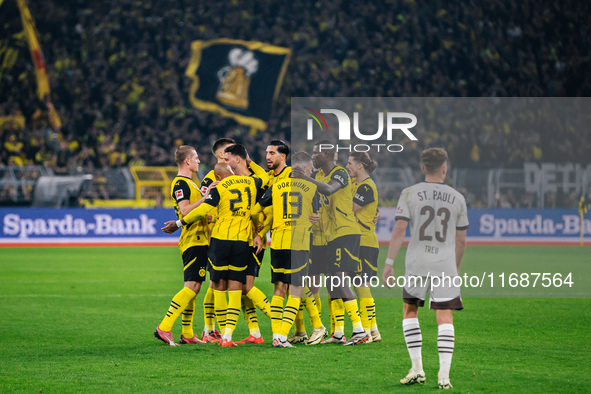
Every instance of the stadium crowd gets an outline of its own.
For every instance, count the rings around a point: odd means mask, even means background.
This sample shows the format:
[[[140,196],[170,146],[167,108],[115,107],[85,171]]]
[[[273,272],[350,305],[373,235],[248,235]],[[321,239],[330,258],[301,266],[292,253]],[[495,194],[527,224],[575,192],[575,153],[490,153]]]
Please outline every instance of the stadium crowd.
[[[290,97],[356,97],[360,96],[407,97],[575,97],[591,95],[591,40],[588,19],[591,3],[572,0],[558,2],[510,1],[426,2],[412,0],[373,2],[350,1],[312,2],[297,0],[286,2],[272,1],[178,2],[120,0],[116,1],[53,0],[29,3],[40,37],[52,88],[52,100],[64,124],[61,130],[49,130],[42,102],[36,98],[34,70],[24,39],[14,39],[21,52],[13,68],[2,70],[0,97],[0,116],[25,116],[25,129],[6,124],[0,132],[0,165],[47,165],[59,173],[132,165],[170,165],[173,149],[182,144],[197,146],[204,167],[210,168],[216,160],[207,149],[221,135],[239,139],[259,162],[267,142],[274,138],[290,140]],[[293,52],[283,86],[266,131],[255,131],[215,114],[198,111],[189,102],[189,80],[184,74],[190,57],[190,42],[221,37],[261,41],[291,48]],[[591,151],[590,136],[525,130],[509,143],[504,136],[508,130],[473,130],[450,133],[434,127],[419,146],[412,146],[418,151],[426,146],[443,146],[456,160],[455,165],[467,167],[520,167],[525,161],[584,162]],[[6,0],[1,4],[5,31],[17,34],[21,25],[16,2]],[[409,165],[395,160],[387,165]]]

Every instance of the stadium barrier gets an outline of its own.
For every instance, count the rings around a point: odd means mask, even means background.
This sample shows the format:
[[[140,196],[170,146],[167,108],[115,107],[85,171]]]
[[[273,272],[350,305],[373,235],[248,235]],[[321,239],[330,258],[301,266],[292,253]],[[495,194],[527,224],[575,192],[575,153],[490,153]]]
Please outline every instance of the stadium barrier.
[[[171,208],[135,209],[50,209],[0,208],[0,246],[61,245],[65,246],[78,245],[176,245],[180,233],[170,235],[159,231],[164,222],[176,218]],[[580,216],[576,210],[558,209],[473,209],[468,211],[470,224],[467,234],[469,244],[580,244]],[[381,217],[376,226],[379,241],[383,246],[388,244],[395,221],[396,208],[386,207],[380,209]],[[591,244],[591,219],[584,219],[583,231],[585,244]]]

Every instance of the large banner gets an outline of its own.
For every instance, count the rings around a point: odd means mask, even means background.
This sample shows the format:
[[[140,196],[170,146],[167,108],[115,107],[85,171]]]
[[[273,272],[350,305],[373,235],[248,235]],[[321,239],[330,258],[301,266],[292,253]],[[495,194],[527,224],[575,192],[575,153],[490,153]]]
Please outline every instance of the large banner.
[[[176,219],[173,210],[161,208],[147,209],[103,209],[97,210],[75,209],[60,209],[0,208],[0,246],[42,244],[123,244],[176,245],[180,232],[171,235],[163,233],[160,229],[165,221]],[[472,209],[468,211],[470,226],[467,232],[468,241],[472,243],[535,244],[578,244],[580,240],[580,216],[576,210],[494,209]],[[396,207],[380,208],[381,217],[376,226],[379,241],[383,246],[389,242],[394,225]],[[584,219],[583,225],[585,244],[591,243],[591,219]]]
[[[500,243],[565,244],[580,244],[580,216],[576,209],[469,209],[468,214],[470,225],[467,231],[468,241],[474,243]],[[389,241],[395,224],[395,216],[396,208],[392,207],[380,208],[380,219],[376,226],[379,242],[386,245]],[[585,218],[583,222],[584,243],[591,243],[591,219]],[[410,225],[407,229],[407,238],[409,235]]]
[[[171,235],[163,233],[160,229],[165,221],[176,219],[173,209],[111,209],[97,210],[75,209],[40,209],[28,208],[14,209],[0,208],[0,246],[14,245],[49,244],[75,245],[82,244],[135,244],[158,245],[177,245],[180,232]]]
[[[274,103],[280,90],[292,50],[260,42],[225,39],[218,39],[207,41],[194,41],[191,45],[192,50],[190,62],[185,74],[193,80],[190,91],[190,99],[193,106],[206,111],[218,112],[239,122],[260,129],[265,129]]]

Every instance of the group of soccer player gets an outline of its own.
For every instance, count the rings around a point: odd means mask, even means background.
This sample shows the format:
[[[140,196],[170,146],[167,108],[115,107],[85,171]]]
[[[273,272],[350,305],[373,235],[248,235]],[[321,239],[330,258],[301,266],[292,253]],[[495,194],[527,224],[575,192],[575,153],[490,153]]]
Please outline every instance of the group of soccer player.
[[[167,222],[162,231],[173,232],[183,226],[179,242],[184,268],[185,286],[173,298],[166,316],[156,329],[155,336],[169,345],[176,345],[171,332],[172,326],[181,313],[183,325],[180,344],[218,342],[224,347],[264,343],[259,327],[255,306],[271,319],[274,347],[293,347],[292,343],[335,343],[349,345],[381,340],[375,317],[375,305],[367,283],[352,291],[345,283],[331,292],[328,305],[331,323],[331,336],[327,340],[328,331],[321,322],[321,301],[318,287],[304,283],[304,278],[321,274],[348,277],[358,274],[377,275],[378,240],[374,230],[378,199],[377,188],[369,176],[377,164],[366,154],[351,154],[347,167],[357,181],[352,180],[348,171],[335,163],[335,152],[331,149],[320,151],[317,143],[312,156],[304,152],[297,152],[291,159],[293,167],[287,165],[290,149],[283,141],[274,140],[269,143],[266,153],[268,172],[251,160],[245,147],[228,138],[216,140],[212,150],[218,161],[214,169],[207,174],[199,188],[192,180],[192,174],[198,171],[200,163],[195,148],[183,145],[176,150],[175,158],[179,171],[171,186],[171,194],[178,220]],[[266,234],[271,231],[270,258],[271,274],[274,290],[271,301],[255,286],[267,241]],[[204,298],[204,329],[200,339],[192,330],[195,301],[208,270],[209,286]],[[234,342],[232,337],[241,309],[250,330],[248,338]],[[347,341],[344,334],[344,320],[345,310],[351,320],[353,332]],[[313,329],[309,338],[306,332],[303,315],[304,308],[308,313]],[[287,338],[295,323],[295,334]],[[215,320],[221,331],[215,329]]]
[[[200,162],[196,150],[189,146],[180,146],[174,155],[179,171],[170,188],[178,220],[165,222],[164,232],[171,233],[182,227],[178,245],[182,256],[185,285],[173,298],[165,316],[153,334],[169,346],[177,346],[171,331],[174,323],[182,313],[181,344],[216,342],[223,347],[264,343],[257,320],[256,307],[271,320],[274,348],[293,347],[294,342],[310,345],[333,343],[348,346],[382,340],[375,318],[375,303],[370,290],[370,279],[377,276],[379,245],[374,225],[379,217],[377,188],[370,175],[378,165],[366,152],[356,152],[349,154],[346,169],[336,163],[337,154],[327,141],[315,143],[312,154],[298,152],[291,157],[292,166],[288,166],[289,148],[282,140],[271,140],[266,150],[267,171],[251,160],[245,147],[228,138],[220,138],[211,148],[218,162],[198,187],[191,176],[198,171]],[[391,265],[402,244],[407,224],[411,222],[411,238],[406,261],[406,275],[423,275],[431,268],[430,261],[441,270],[441,259],[445,260],[445,273],[456,276],[465,246],[466,213],[464,197],[443,183],[447,169],[447,155],[443,149],[433,148],[422,152],[421,161],[426,178],[424,190],[405,189],[401,196],[383,277],[385,282],[395,274]],[[438,311],[440,361],[439,388],[450,388],[449,371],[454,341],[452,310],[463,309],[458,289],[447,289],[431,296],[430,308]],[[422,338],[417,317],[418,306],[423,306],[427,291],[426,287],[404,289],[403,329],[413,367],[401,384],[425,383],[421,357]],[[270,268],[274,291],[271,301],[255,285],[267,243],[266,235],[270,231]],[[330,336],[321,319],[320,275],[340,278],[339,285],[329,289]],[[206,277],[209,271],[209,285],[203,301],[204,329],[200,338],[192,332],[196,298]],[[241,310],[249,328],[249,337],[234,342],[233,335]],[[347,340],[344,333],[345,311],[351,321],[352,333]],[[308,313],[313,329],[308,338],[303,317],[304,308]],[[430,245],[431,241],[440,243],[441,253]],[[435,256],[424,259],[423,247]],[[356,275],[366,280],[352,280]],[[295,325],[294,335],[287,337]],[[351,288],[350,283],[362,284]]]

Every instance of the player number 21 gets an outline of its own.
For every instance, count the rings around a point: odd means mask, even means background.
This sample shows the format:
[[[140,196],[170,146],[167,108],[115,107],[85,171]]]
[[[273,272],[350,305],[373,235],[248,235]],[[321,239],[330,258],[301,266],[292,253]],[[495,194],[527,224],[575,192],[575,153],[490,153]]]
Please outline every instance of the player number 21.
[[[242,193],[237,189],[231,189],[228,191],[236,195],[237,197],[230,200],[230,210],[231,212],[235,212],[241,209],[241,207],[235,205],[242,203],[243,199],[242,197]],[[247,195],[248,203],[246,209],[250,209],[251,208],[252,198],[251,191],[249,187],[245,187],[244,191]]]

